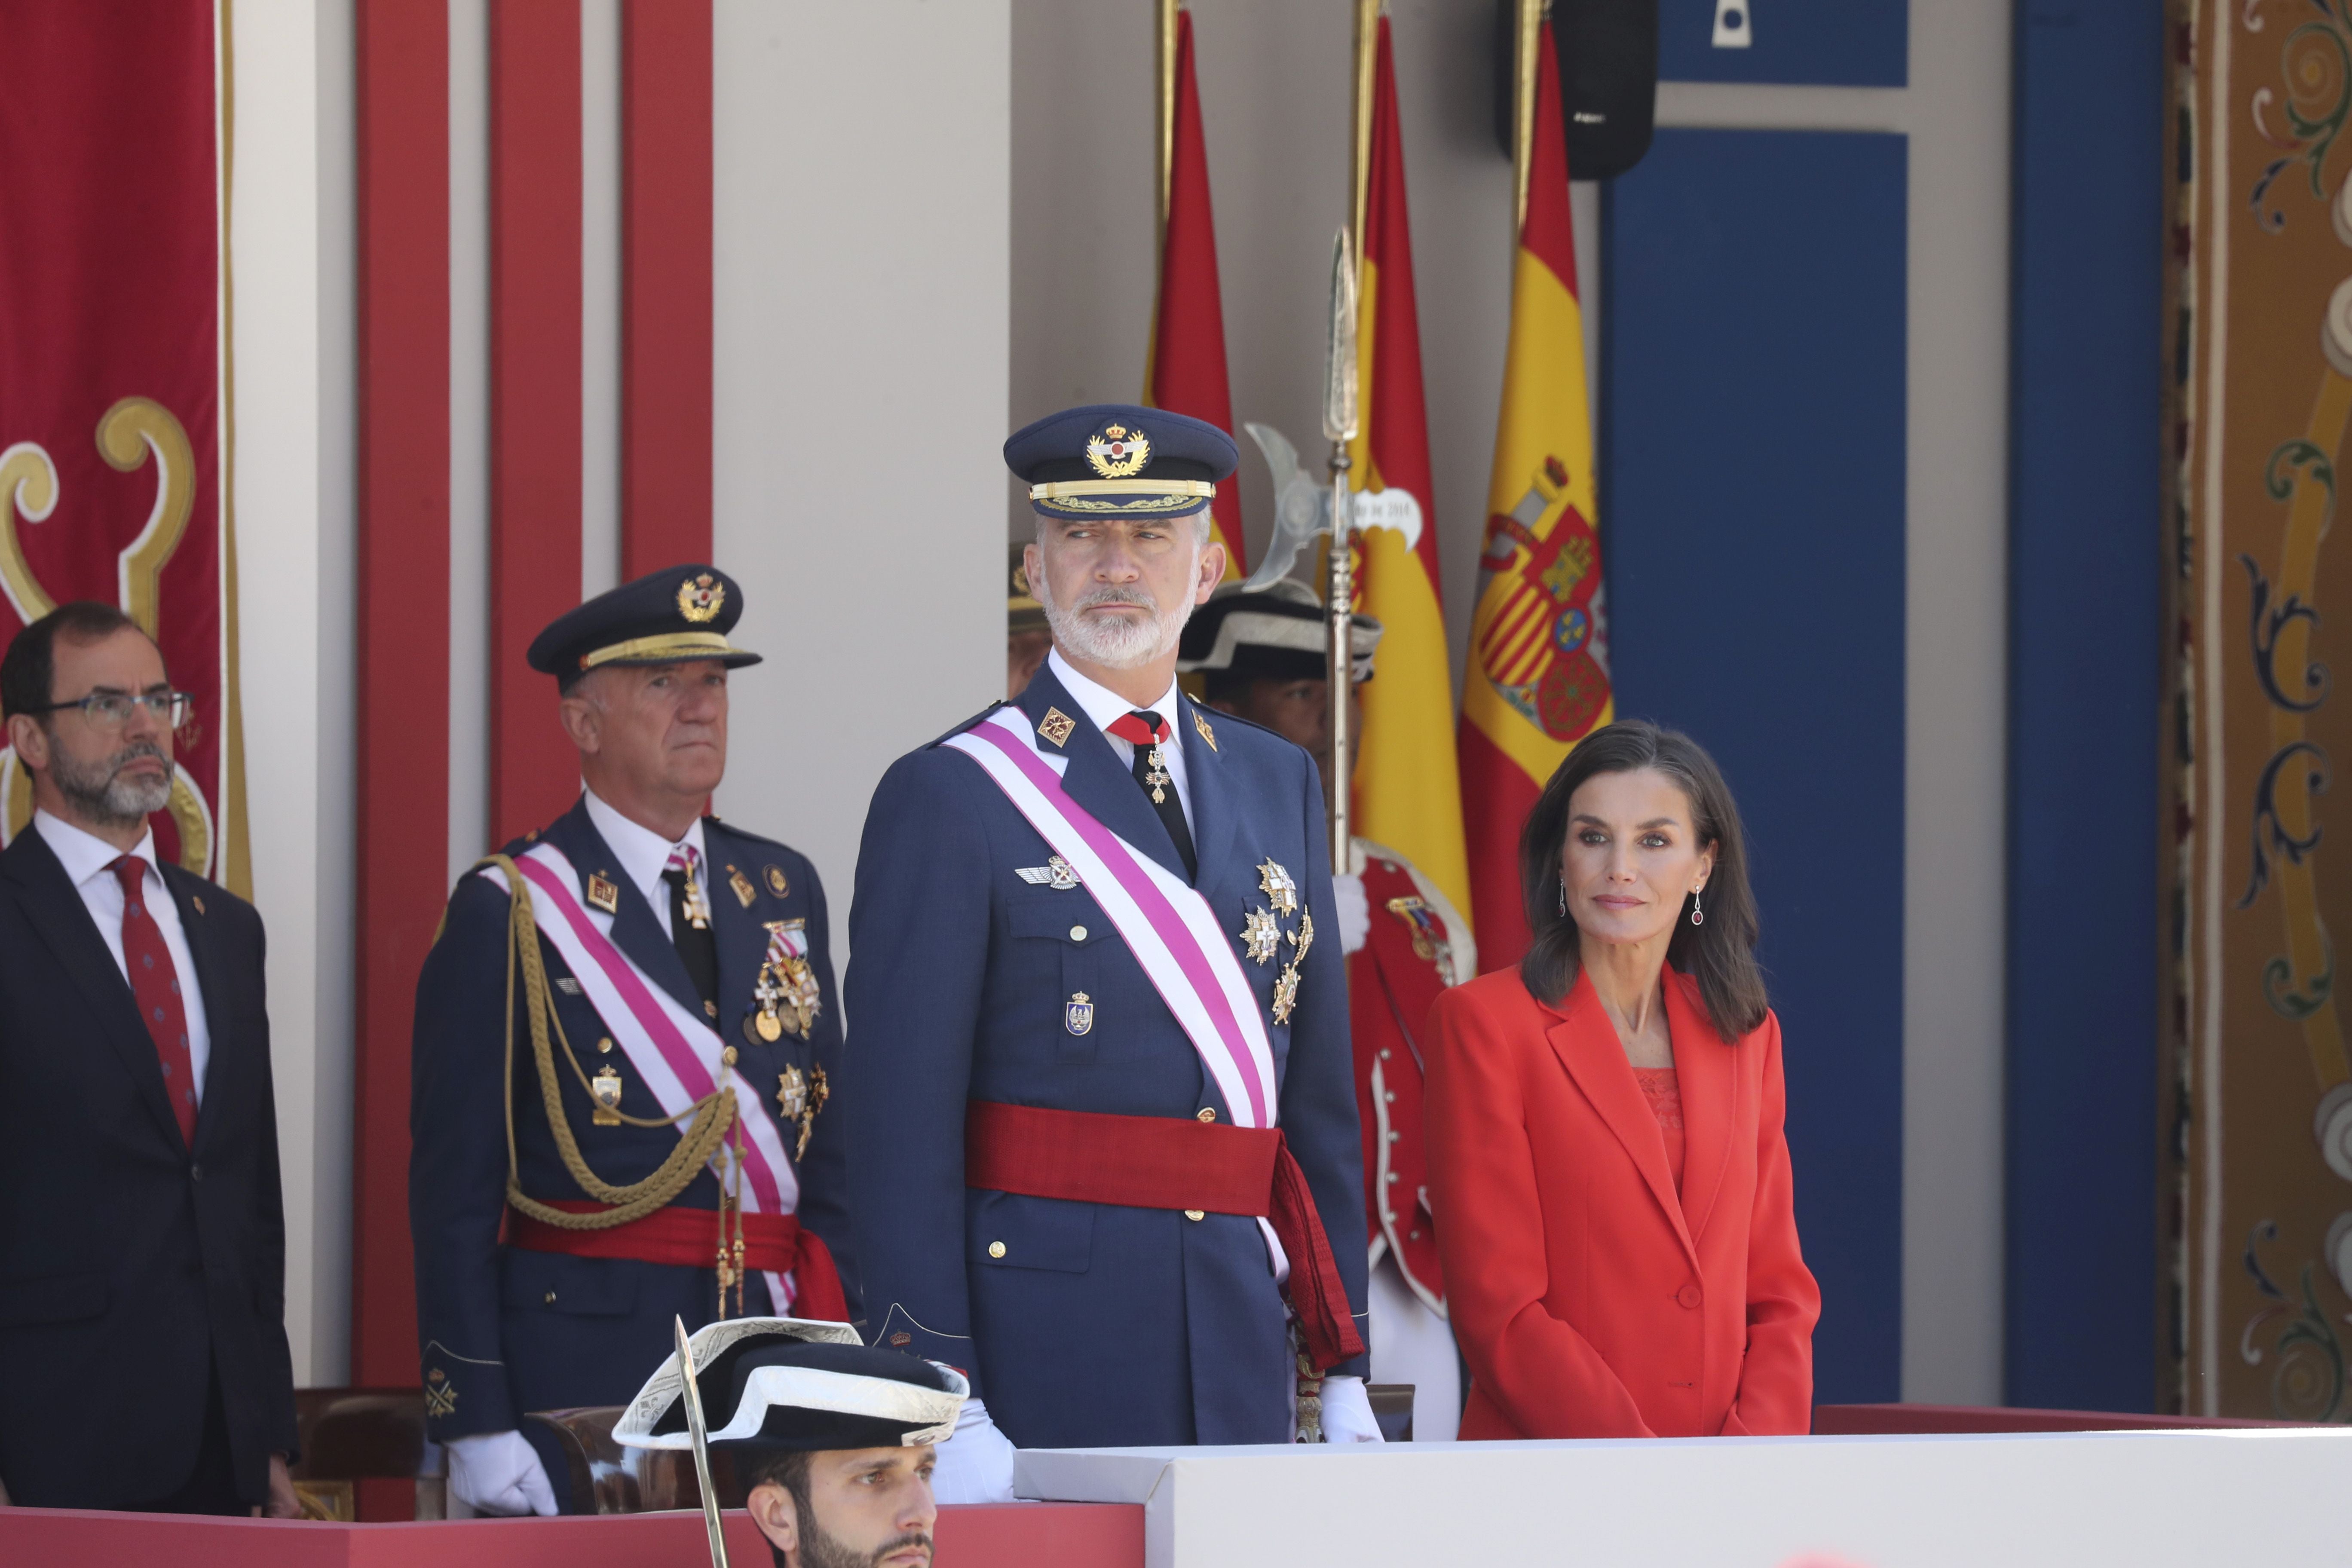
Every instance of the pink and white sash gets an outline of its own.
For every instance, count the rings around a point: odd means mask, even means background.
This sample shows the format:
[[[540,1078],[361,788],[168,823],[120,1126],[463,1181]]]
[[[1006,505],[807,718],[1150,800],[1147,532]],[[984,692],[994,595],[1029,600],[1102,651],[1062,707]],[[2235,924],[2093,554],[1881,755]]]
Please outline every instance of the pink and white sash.
[[[586,909],[578,897],[579,876],[566,856],[542,842],[515,859],[530,888],[535,925],[559,954],[605,1027],[667,1115],[680,1116],[714,1091],[721,1073],[734,1088],[745,1142],[740,1199],[746,1211],[786,1215],[796,1212],[798,1183],[777,1127],[766,1113],[761,1092],[738,1068],[724,1065],[724,1043],[714,1030],[644,973],[610,938],[614,917]],[[788,1276],[764,1270],[772,1302],[781,1312],[794,1295]],[[488,867],[480,873],[505,891],[508,880],[497,867]],[[725,1191],[727,1176],[715,1157],[711,1167]]]
[[[1254,1129],[1272,1128],[1278,1119],[1276,1082],[1268,1035],[1241,958],[1203,896],[1115,834],[1068,795],[1061,780],[1069,760],[1042,753],[1022,710],[1008,706],[943,743],[973,758],[1056,853],[1070,865],[1132,952],[1217,1084],[1236,1123]]]

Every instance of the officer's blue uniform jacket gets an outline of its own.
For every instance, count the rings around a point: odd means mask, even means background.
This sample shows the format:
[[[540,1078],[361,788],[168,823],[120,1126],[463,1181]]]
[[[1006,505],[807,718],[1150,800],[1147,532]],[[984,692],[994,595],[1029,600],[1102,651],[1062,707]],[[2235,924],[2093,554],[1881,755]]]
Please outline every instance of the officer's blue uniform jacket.
[[[1051,849],[973,759],[935,743],[896,762],[873,797],[857,866],[847,992],[853,1027],[841,1096],[849,1138],[849,1192],[871,1341],[962,1368],[996,1423],[1019,1447],[1062,1447],[1284,1442],[1290,1433],[1286,1311],[1253,1218],[1077,1203],[965,1188],[964,1131],[967,1100],[1182,1119],[1231,1113],[1189,1039],[1088,891],[1026,883],[1016,868],[1045,867]],[[1360,1152],[1342,955],[1332,899],[1323,795],[1309,755],[1273,733],[1182,700],[1179,714],[1201,890],[1239,952],[1244,912],[1265,905],[1258,865],[1271,858],[1297,879],[1317,928],[1288,1025],[1267,1024],[1280,1085],[1279,1122],[1311,1187],[1361,1332],[1366,1273]],[[1048,667],[1013,705],[1034,725],[1055,707],[1076,726],[1061,747],[1067,795],[1118,836],[1182,879],[1182,860],[1144,792]],[[1268,1008],[1280,965],[1244,962],[1261,1008]],[[1065,1005],[1081,991],[1094,1004],[1090,1030],[1070,1033]],[[1334,1372],[1362,1375],[1362,1357]]]
[[[527,1411],[625,1404],[673,1346],[673,1316],[696,1328],[718,1317],[715,1270],[532,1251],[499,1245],[508,1169],[506,1103],[511,1087],[520,1187],[542,1202],[587,1199],[564,1165],[549,1126],[517,978],[512,1086],[503,1083],[509,900],[496,883],[470,870],[457,889],[419,982],[414,1040],[410,1197],[422,1362],[435,1440],[520,1427]],[[705,816],[706,889],[715,935],[719,1014],[711,1023],[761,1099],[740,1110],[779,1120],[775,1090],[784,1068],[823,1067],[837,1086],[841,1014],[829,954],[827,904],[813,865],[792,849]],[[690,1012],[703,1013],[701,999],[658,916],[617,865],[582,802],[537,837],[562,851],[579,875],[583,906],[588,877],[600,871],[619,889],[613,942]],[[824,1002],[808,1042],[788,1032],[772,1047],[743,1026],[758,1008],[751,994],[770,941],[765,921],[802,917]],[[677,1146],[673,1127],[593,1126],[593,1105],[556,1046],[567,1122],[589,1167],[603,1180],[620,1186],[645,1180]],[[843,1208],[843,1133],[837,1098],[816,1120],[805,1157],[797,1163],[799,1218],[831,1247],[856,1317],[856,1276]],[[634,1117],[665,1114],[624,1054],[596,1049],[608,1032],[583,994],[565,989],[570,969],[541,936],[553,1010],[584,1073],[610,1061],[624,1079],[621,1110]],[[716,1211],[719,1182],[706,1168],[672,1205]],[[769,1311],[765,1283],[755,1271],[745,1285],[744,1311]],[[738,871],[755,892],[747,907],[730,881]],[[780,1125],[788,1155],[798,1137],[798,1122]],[[523,839],[503,850],[517,858],[534,846]],[[550,1478],[562,1487],[565,1468],[551,1462]]]

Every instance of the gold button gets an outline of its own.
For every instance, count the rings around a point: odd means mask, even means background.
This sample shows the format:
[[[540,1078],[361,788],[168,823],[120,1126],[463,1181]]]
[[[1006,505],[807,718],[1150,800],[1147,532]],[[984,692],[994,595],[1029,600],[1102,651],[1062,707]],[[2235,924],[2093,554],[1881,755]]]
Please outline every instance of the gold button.
[[[989,1256],[992,1258],[1001,1259],[1006,1256],[1007,1248],[1002,1241],[995,1241],[991,1243],[988,1248]]]
[[[1082,925],[1073,925],[1069,931],[1069,939],[1075,942],[1082,942],[1087,939],[1087,928]]]
[[[1188,1209],[1183,1212],[1188,1220],[1198,1222],[1204,1218],[1205,1211],[1195,1209]]]
[[[714,1019],[718,1016],[718,1009],[715,1002],[706,1001],[703,1005],[707,1015]]]
[[[1203,1107],[1196,1113],[1197,1120],[1204,1123],[1211,1123],[1216,1121],[1217,1114],[1213,1107]]]
[[[1396,1183],[1399,1179],[1398,1173],[1391,1172],[1386,1174],[1385,1180],[1389,1183]]]
[[[1390,1103],[1393,1103],[1396,1097],[1394,1091],[1384,1091],[1384,1102]]]
[[[1380,1050],[1379,1054],[1381,1060],[1385,1060],[1390,1059],[1391,1053],[1390,1048],[1384,1047]]]
[[[614,1043],[608,1037],[598,1039],[597,1049],[602,1053],[610,1053],[614,1047]]]
[[[557,1300],[556,1291],[550,1290],[545,1293],[544,1300],[544,1304],[551,1305],[554,1304]]]
[[[1388,1142],[1394,1142],[1401,1140],[1401,1131],[1392,1130],[1387,1133]]]
[[[734,1066],[738,1059],[738,1049],[730,1045],[722,1049],[722,1064],[729,1067]]]

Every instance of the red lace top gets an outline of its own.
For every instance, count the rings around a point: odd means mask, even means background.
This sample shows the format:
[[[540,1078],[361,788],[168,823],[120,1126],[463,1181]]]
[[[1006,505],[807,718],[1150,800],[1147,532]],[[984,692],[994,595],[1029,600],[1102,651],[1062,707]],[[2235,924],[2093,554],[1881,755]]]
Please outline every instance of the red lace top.
[[[1636,1068],[1633,1069],[1664,1141],[1670,1172],[1678,1194],[1682,1188],[1685,1164],[1685,1137],[1684,1118],[1676,1069],[1671,1067],[1664,1068]]]

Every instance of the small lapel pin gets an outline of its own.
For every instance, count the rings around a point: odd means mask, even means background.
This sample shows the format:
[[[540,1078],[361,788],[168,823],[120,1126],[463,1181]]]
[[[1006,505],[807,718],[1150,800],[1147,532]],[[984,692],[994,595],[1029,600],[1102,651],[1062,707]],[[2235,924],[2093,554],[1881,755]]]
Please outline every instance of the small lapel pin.
[[[192,903],[196,912],[200,915],[205,912],[204,901],[200,895],[192,895]]]
[[[737,868],[731,865],[728,868],[730,886],[742,907],[748,908],[757,900],[757,891],[750,880]]]
[[[1064,746],[1076,726],[1075,721],[1056,708],[1050,708],[1038,725],[1038,731],[1041,736],[1057,747]]]
[[[591,874],[586,895],[587,901],[592,907],[612,915],[617,915],[618,899],[618,887],[600,871]]]

